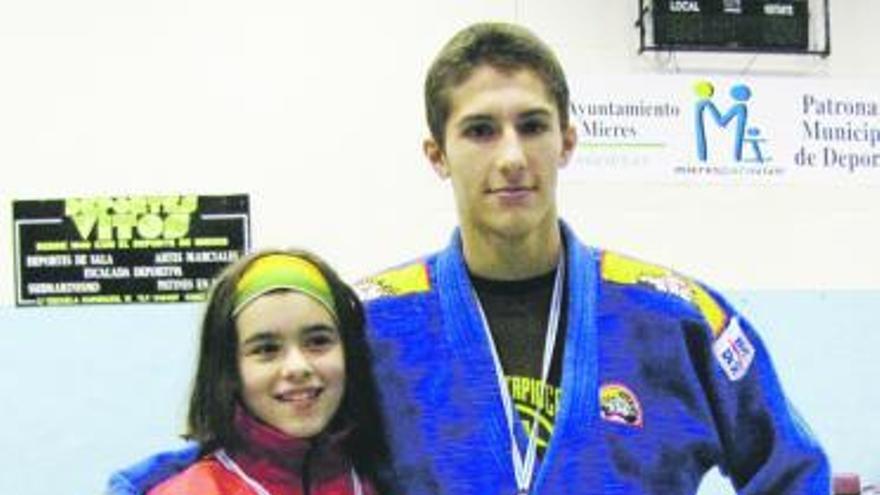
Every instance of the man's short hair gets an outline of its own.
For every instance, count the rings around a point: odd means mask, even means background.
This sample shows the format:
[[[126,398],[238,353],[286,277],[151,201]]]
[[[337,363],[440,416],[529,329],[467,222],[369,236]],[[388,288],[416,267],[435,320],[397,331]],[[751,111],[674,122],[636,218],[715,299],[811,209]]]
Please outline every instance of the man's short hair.
[[[535,72],[544,83],[550,96],[555,102],[559,115],[560,125],[563,130],[568,127],[569,90],[562,67],[551,49],[527,28],[513,24],[492,22],[474,24],[460,31],[442,48],[430,67],[425,81],[424,92],[427,120],[432,136],[442,149],[445,145],[445,126],[451,112],[450,91],[461,84],[479,67],[486,65],[505,71],[529,69]]]

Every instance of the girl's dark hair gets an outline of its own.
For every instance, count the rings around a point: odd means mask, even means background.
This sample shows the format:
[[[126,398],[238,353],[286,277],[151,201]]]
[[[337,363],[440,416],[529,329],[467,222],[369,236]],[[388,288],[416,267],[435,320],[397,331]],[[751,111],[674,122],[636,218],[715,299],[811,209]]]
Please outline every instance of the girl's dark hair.
[[[270,254],[285,254],[300,257],[315,265],[328,282],[334,299],[345,358],[346,382],[342,401],[336,414],[327,427],[328,432],[350,425],[354,426],[352,433],[345,438],[344,448],[354,463],[358,473],[369,478],[381,493],[391,493],[393,484],[384,425],[379,409],[376,387],[372,372],[370,351],[365,336],[363,307],[354,292],[322,259],[307,251],[291,249],[287,250],[261,250],[241,258],[224,269],[215,280],[207,302],[202,321],[199,354],[189,405],[187,429],[183,437],[200,442],[203,452],[236,446],[239,440],[234,427],[234,417],[237,404],[240,400],[241,385],[238,363],[238,338],[232,314],[236,285],[251,264],[257,259]]]

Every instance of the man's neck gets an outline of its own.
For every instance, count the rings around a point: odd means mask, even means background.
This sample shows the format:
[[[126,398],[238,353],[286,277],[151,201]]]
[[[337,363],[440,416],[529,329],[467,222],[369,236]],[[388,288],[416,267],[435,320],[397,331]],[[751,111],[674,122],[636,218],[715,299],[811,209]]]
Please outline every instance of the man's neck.
[[[558,221],[547,229],[541,229],[520,237],[513,238],[475,232],[462,229],[463,250],[466,263],[470,272],[480,277],[493,280],[520,280],[535,277],[549,272],[556,267],[562,245],[562,239]]]

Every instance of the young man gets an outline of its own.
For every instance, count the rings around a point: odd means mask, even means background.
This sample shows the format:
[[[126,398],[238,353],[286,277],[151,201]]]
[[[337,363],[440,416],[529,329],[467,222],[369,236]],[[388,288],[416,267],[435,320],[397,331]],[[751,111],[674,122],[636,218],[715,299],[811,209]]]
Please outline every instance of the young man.
[[[828,461],[785,398],[764,347],[748,323],[713,291],[668,269],[582,245],[556,212],[557,170],[566,165],[576,145],[576,133],[568,121],[568,89],[562,70],[549,48],[524,28],[505,24],[477,24],[458,33],[442,50],[429,71],[424,92],[431,135],[423,148],[437,175],[452,182],[460,224],[447,249],[361,281],[359,285],[367,306],[372,351],[399,483],[406,493],[483,494],[547,493],[694,494],[706,470],[718,465],[741,494],[829,494]],[[113,478],[121,484],[134,481],[129,493],[137,493],[177,466],[153,459]],[[187,463],[192,453],[177,453]]]

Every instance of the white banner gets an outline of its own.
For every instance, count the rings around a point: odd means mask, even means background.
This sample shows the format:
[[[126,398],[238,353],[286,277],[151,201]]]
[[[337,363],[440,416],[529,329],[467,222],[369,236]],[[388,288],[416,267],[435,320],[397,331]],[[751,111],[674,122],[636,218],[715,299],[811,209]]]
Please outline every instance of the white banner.
[[[706,181],[727,183],[832,182],[880,184],[880,81],[806,78],[655,76],[588,77],[572,82],[571,120],[578,130],[579,148],[567,174],[576,178],[618,181],[677,182]]]

